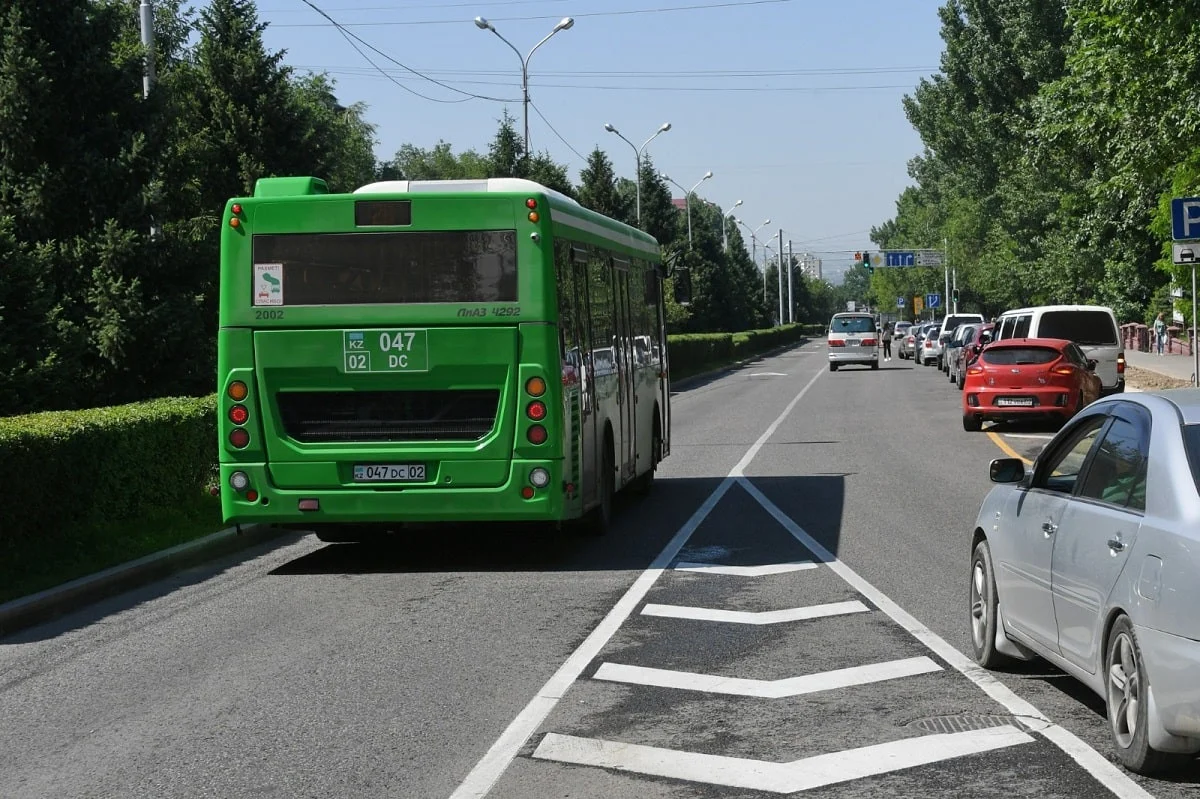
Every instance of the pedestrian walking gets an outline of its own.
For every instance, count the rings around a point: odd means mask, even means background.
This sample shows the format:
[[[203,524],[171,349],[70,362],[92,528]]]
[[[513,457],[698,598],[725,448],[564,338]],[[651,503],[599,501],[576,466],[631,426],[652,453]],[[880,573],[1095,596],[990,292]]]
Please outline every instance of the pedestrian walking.
[[[882,342],[884,358],[885,361],[891,361],[892,326],[889,327],[885,328],[882,335]]]
[[[1158,355],[1163,355],[1163,346],[1166,333],[1166,324],[1163,318],[1163,313],[1160,312],[1154,322],[1153,325],[1155,340]]]

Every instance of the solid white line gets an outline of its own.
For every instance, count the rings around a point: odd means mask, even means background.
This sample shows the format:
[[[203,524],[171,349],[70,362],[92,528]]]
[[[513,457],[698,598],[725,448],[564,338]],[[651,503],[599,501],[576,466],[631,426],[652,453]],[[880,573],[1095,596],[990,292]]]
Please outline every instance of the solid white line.
[[[602,664],[593,679],[676,689],[730,695],[773,699],[791,697],[941,671],[942,667],[927,657],[921,656],[780,679],[772,681],[719,676],[609,663]]]
[[[674,559],[687,541],[733,484],[735,478],[790,413],[824,371],[820,370],[799,392],[742,459],[666,545],[647,570],[643,572],[596,628],[580,645],[516,717],[453,793],[449,799],[477,799],[486,795],[515,757],[525,742],[535,731],[586,666],[595,657],[641,601],[662,572]]]
[[[785,373],[773,372],[760,372],[758,373],[750,373],[748,377],[764,377],[771,376],[769,377],[781,376],[785,377],[788,375]]]
[[[792,400],[775,420],[747,451],[730,472],[729,477],[740,477],[744,475],[744,470],[750,463],[811,387],[824,372],[819,370],[814,376]]]
[[[672,605],[648,604],[642,611],[642,615],[682,619],[752,625],[765,625],[807,620],[854,613],[868,612],[869,608],[860,601],[853,600],[798,608],[759,612],[737,611]]]
[[[1043,713],[960,652],[902,608],[825,548],[790,518],[746,478],[739,477],[738,482],[782,525],[800,542],[855,589],[906,630],[1014,715],[1028,722],[1036,722],[1030,726],[1051,741],[1120,799],[1152,799],[1151,795],[1139,786],[1116,766],[1068,730],[1050,721]]]
[[[1053,434],[1028,434],[1006,433],[1001,433],[1007,438],[1027,439],[1044,440],[1048,441],[1053,438]]]
[[[798,561],[782,564],[768,564],[756,566],[742,566],[689,562],[680,562],[673,568],[677,571],[685,571],[734,576],[754,577],[781,574],[797,571],[817,568],[817,564],[810,561]]]
[[[1005,725],[982,730],[923,736],[810,757],[787,763],[779,763],[690,752],[549,733],[543,739],[532,755],[536,758],[612,769],[680,780],[777,793],[792,793],[934,763],[954,758],[1032,742],[1033,738],[1014,726]]]

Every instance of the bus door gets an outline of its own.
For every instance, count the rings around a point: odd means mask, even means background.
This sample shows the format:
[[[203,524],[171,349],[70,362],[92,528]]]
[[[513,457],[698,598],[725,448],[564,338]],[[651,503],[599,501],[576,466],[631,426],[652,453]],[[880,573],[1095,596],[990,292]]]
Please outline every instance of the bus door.
[[[580,483],[582,500],[585,507],[595,503],[599,498],[597,455],[598,450],[596,429],[597,415],[596,379],[592,337],[591,333],[592,327],[589,281],[589,252],[585,246],[572,246],[571,263],[574,307],[576,312],[578,336],[581,354],[580,363],[580,408],[581,435],[579,439],[582,453]]]
[[[630,274],[630,262],[620,257],[613,257],[613,298],[615,339],[614,346],[617,361],[618,387],[617,398],[620,422],[620,437],[616,445],[616,456],[621,473],[626,481],[636,474],[636,404],[635,382],[637,375],[633,345],[635,333],[631,312],[629,284]]]

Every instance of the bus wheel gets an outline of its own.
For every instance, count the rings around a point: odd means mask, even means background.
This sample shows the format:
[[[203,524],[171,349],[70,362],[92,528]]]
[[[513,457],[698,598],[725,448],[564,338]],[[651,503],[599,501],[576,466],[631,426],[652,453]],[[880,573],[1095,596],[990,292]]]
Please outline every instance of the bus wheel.
[[[638,476],[631,486],[634,492],[640,495],[644,495],[650,492],[653,486],[657,467],[661,460],[661,453],[662,449],[660,424],[657,413],[654,419],[651,446],[651,466],[644,474]]]
[[[611,523],[615,490],[615,462],[611,436],[606,436],[603,464],[600,479],[600,503],[589,514],[584,526],[585,531],[589,534],[595,536],[601,536],[607,533]]]

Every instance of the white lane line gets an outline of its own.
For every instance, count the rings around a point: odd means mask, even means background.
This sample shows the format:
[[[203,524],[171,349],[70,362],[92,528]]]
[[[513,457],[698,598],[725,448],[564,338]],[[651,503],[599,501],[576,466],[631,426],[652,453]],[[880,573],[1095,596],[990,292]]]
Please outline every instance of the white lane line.
[[[785,763],[676,751],[670,749],[548,733],[532,755],[537,758],[619,770],[680,780],[777,793],[792,793],[1032,742],[1033,738],[1014,726],[1006,725],[982,730],[923,736],[805,758]]]
[[[736,678],[609,663],[602,664],[593,679],[608,681],[719,694],[771,699],[791,697],[942,671],[942,667],[927,657],[921,656],[768,681],[752,679]]]
[[[797,561],[788,563],[753,566],[740,566],[693,562],[679,562],[673,569],[677,571],[685,571],[734,576],[755,577],[781,574],[797,571],[817,568],[817,564],[811,561]]]
[[[750,373],[749,377],[785,377],[788,375],[786,373],[774,372],[759,372],[757,373]]]
[[[991,674],[968,658],[898,605],[830,552],[797,524],[747,479],[739,477],[738,482],[786,529],[814,555],[898,624],[965,676],[1014,715],[1028,722],[1035,722],[1032,727],[1056,745],[1116,796],[1122,799],[1154,799],[1116,766],[1068,730],[1052,722],[1032,704],[1018,695]]]
[[[1029,434],[1007,433],[1002,433],[1006,438],[1031,439],[1048,441],[1053,438],[1053,434]]]
[[[598,654],[625,620],[642,601],[655,581],[676,557],[686,542],[725,494],[746,464],[751,460],[824,372],[823,368],[800,390],[779,416],[756,441],[738,463],[668,543],[651,564],[638,578],[595,629],[579,646],[514,719],[451,795],[449,799],[477,799],[486,795],[519,752],[522,747],[585,668]]]
[[[864,612],[871,610],[860,601],[852,600],[797,608],[756,612],[726,610],[672,605],[648,604],[642,611],[642,615],[671,618],[750,625],[764,625],[784,623]]]

